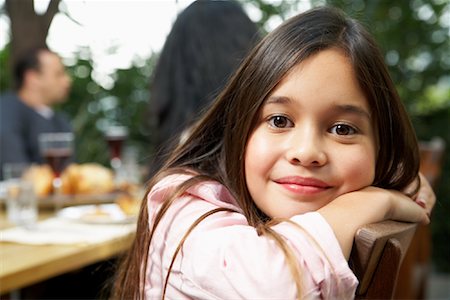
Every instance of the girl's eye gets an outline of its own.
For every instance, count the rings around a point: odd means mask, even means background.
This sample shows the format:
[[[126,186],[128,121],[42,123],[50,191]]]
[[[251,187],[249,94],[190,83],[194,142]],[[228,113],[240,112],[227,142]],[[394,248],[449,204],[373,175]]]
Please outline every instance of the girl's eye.
[[[338,124],[334,126],[330,129],[330,131],[331,133],[339,135],[352,135],[357,133],[357,130],[351,126],[344,124]]]
[[[268,122],[271,127],[280,128],[293,127],[294,125],[287,117],[279,115],[275,116],[273,116],[269,118]]]

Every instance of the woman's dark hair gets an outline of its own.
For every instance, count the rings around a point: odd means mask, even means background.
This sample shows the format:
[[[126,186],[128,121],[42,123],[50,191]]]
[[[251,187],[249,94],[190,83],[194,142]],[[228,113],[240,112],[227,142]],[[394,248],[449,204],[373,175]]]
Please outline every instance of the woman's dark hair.
[[[419,166],[419,155],[416,137],[407,114],[386,68],[383,57],[370,34],[357,22],[347,17],[338,9],[327,7],[320,7],[293,17],[264,38],[247,57],[213,105],[194,127],[188,139],[175,150],[158,175],[150,184],[150,189],[161,177],[170,173],[179,172],[179,168],[193,170],[203,176],[218,181],[227,187],[237,200],[250,225],[257,227],[271,219],[259,210],[252,199],[247,188],[245,179],[244,160],[247,141],[254,129],[264,102],[281,80],[298,64],[321,51],[328,49],[337,49],[349,57],[354,69],[358,82],[368,101],[373,120],[376,138],[377,150],[374,185],[382,188],[401,190],[417,178]],[[140,297],[139,284],[143,285],[145,275],[138,270],[145,270],[152,233],[169,205],[175,198],[175,194],[167,198],[167,202],[152,221],[153,227],[149,231],[148,222],[147,200],[143,203],[138,223],[138,235],[127,260],[121,270],[121,276],[117,282],[119,296]],[[289,265],[295,264],[295,260],[287,258]],[[187,187],[183,186],[177,192],[181,192]]]
[[[166,41],[158,61],[152,80],[150,88],[151,92],[147,119],[151,134],[150,141],[156,150],[156,154],[151,163],[152,176],[162,164],[163,157],[168,151],[170,145],[178,143],[180,135],[184,129],[191,125],[201,110],[208,106],[221,90],[246,55],[260,39],[257,26],[252,22],[237,2],[233,1],[210,1],[200,0],[192,3],[178,16]]]

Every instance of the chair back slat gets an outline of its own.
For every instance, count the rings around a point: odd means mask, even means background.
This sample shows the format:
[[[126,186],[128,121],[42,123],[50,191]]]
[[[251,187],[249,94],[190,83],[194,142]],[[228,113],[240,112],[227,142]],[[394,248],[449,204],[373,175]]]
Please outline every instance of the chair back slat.
[[[408,248],[418,224],[393,221],[389,220],[374,224],[368,224],[359,229],[355,236],[355,238],[350,259],[350,264],[359,281],[356,297],[359,299],[371,299],[380,298],[379,293],[388,294],[390,298],[394,291],[396,281],[399,268],[405,254]],[[383,291],[379,291],[375,286],[383,286]],[[382,271],[386,269],[390,272]]]

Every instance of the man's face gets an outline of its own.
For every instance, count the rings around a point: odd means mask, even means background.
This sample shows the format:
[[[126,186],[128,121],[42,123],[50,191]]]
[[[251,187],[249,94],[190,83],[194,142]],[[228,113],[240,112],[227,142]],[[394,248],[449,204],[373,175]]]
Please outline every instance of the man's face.
[[[45,51],[39,54],[40,68],[37,74],[37,89],[41,94],[47,105],[51,105],[62,102],[66,99],[70,91],[71,83],[71,79],[66,72],[59,56],[51,52]]]

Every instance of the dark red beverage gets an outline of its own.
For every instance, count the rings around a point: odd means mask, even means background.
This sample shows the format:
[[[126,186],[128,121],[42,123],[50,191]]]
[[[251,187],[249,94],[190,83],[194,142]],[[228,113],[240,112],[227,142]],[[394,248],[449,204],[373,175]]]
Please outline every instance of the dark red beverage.
[[[68,148],[66,149],[58,149],[54,148],[56,149],[47,149],[43,154],[43,155],[47,162],[51,167],[56,177],[60,177],[61,173],[66,166],[72,154],[72,150]]]
[[[118,169],[121,164],[121,152],[124,141],[128,138],[128,129],[123,126],[110,126],[105,131],[105,138],[108,144],[110,151],[111,165],[113,169]]]
[[[120,136],[108,137],[107,135],[106,139],[108,143],[111,155],[111,158],[120,158],[121,154],[122,145],[125,139],[125,136],[119,137]]]

